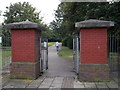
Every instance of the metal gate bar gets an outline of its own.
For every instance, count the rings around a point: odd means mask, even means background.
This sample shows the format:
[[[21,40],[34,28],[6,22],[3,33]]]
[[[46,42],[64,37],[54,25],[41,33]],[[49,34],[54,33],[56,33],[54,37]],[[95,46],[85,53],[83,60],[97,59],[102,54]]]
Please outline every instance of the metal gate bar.
[[[41,53],[40,58],[40,71],[41,73],[45,72],[48,68],[48,40],[43,38],[40,38],[40,55]],[[46,46],[44,46],[44,42],[46,42]]]
[[[2,64],[1,62],[2,66],[2,73],[10,73],[10,69],[11,59],[12,58],[11,53],[11,38],[10,40],[11,37],[7,35],[4,35],[3,33],[2,38],[1,49],[0,47],[2,54],[1,52],[2,58]]]
[[[74,70],[78,75],[79,62],[79,37],[77,36],[76,35],[73,39],[73,53],[74,65]]]
[[[109,50],[108,55],[109,53],[108,60],[108,61],[110,69],[110,74],[111,78],[118,78],[118,70],[119,72],[118,67],[119,60],[120,58],[118,50],[119,48],[119,43],[120,39],[119,41],[120,37],[118,34],[110,34],[108,37],[108,43],[109,49],[108,47]]]

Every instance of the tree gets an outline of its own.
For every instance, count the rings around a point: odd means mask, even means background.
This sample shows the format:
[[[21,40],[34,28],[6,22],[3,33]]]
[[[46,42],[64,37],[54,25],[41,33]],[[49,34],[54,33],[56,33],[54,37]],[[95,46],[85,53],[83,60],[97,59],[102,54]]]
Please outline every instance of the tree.
[[[6,24],[15,22],[19,22],[28,20],[32,22],[35,22],[39,24],[41,23],[42,19],[43,18],[39,17],[40,12],[36,12],[36,8],[32,7],[28,2],[22,2],[24,3],[19,2],[18,3],[12,4],[8,7],[5,8],[7,9],[6,12],[4,12],[5,21],[3,22]]]
[[[92,19],[105,20],[114,21],[115,23],[115,27],[111,29],[112,33],[120,33],[120,2],[113,3],[109,4],[111,3],[107,3],[99,2],[100,3],[95,2],[91,3],[91,2],[62,2],[64,3],[60,3],[60,6],[59,4],[58,8],[55,13],[55,21],[51,22],[52,29],[56,31],[56,32],[62,36],[62,40],[65,45],[69,47],[69,45],[71,49],[72,48],[71,45],[72,47],[72,42],[68,42],[73,40],[71,39],[78,33],[76,29],[75,31],[75,22],[79,22],[85,20]]]

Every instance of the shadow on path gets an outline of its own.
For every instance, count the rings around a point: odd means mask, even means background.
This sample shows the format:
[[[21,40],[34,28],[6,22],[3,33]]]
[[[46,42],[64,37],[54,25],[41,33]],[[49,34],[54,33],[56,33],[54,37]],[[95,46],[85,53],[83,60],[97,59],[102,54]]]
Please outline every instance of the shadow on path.
[[[48,70],[45,72],[44,72],[43,76],[51,76],[56,77],[54,76],[67,77],[75,77],[76,76],[73,69],[74,66],[72,65],[74,65],[73,60],[65,59],[58,56],[57,53],[55,45],[54,45],[48,48]]]

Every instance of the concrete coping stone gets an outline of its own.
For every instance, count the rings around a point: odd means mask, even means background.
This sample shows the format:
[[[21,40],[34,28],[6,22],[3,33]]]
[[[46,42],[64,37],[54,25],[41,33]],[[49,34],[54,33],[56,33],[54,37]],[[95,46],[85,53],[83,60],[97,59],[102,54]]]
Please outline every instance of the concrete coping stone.
[[[16,30],[23,29],[36,29],[42,31],[40,30],[45,30],[45,28],[43,26],[39,25],[36,23],[28,21],[21,21],[23,22],[18,22],[7,24],[5,26],[6,29],[12,29],[10,30],[14,29],[18,29]]]
[[[41,62],[39,61],[35,61],[37,62],[12,62],[12,64],[36,64]]]
[[[114,26],[114,22],[110,21],[98,20],[94,19],[91,19],[83,21],[79,22],[76,22],[75,25],[76,28],[94,28],[97,27],[95,28],[102,27],[113,27]]]

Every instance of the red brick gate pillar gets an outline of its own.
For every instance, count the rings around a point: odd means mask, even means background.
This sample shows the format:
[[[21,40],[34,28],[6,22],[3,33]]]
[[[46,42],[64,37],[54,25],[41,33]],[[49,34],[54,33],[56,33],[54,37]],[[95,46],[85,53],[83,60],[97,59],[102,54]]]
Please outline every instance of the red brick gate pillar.
[[[108,53],[107,46],[107,33],[108,27],[114,26],[114,23],[110,21],[94,20],[91,19],[89,20],[78,22],[74,25],[80,30],[80,55],[79,72],[79,77],[80,81],[94,81],[99,80],[97,81],[101,80],[99,81],[105,80],[109,80],[109,68],[107,58]]]
[[[43,28],[37,24],[29,21],[24,21],[26,22],[21,22],[8,24],[5,26],[6,28],[11,29],[12,45],[12,62],[10,70],[10,77],[13,78],[17,78],[32,79],[36,79],[40,74],[40,33],[42,29],[43,31]]]

